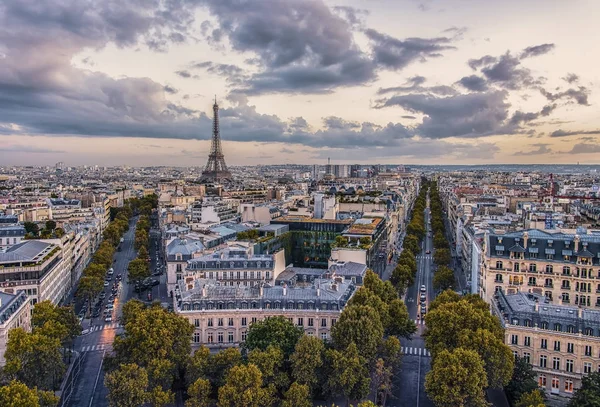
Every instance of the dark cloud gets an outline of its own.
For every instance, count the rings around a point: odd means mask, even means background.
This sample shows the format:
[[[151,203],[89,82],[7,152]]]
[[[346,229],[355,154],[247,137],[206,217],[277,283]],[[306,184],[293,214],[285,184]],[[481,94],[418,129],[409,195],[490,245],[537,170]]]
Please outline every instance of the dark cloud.
[[[202,62],[195,62],[190,65],[190,69],[200,69],[204,70],[209,73],[224,77],[228,83],[232,84],[237,85],[241,84],[247,77],[245,74],[244,70],[236,65],[230,64],[226,64],[216,63],[209,61]]]
[[[474,70],[476,70],[481,67],[484,66],[490,65],[496,62],[498,58],[488,55],[487,55],[477,59],[471,59],[468,61],[468,65]]]
[[[350,25],[345,19],[335,14],[324,4],[318,1],[298,2],[283,0],[244,1],[230,0],[205,0],[204,3],[216,19],[220,29],[234,50],[241,52],[251,52],[256,55],[255,62],[260,71],[252,75],[239,90],[251,94],[286,92],[293,93],[326,93],[337,87],[358,85],[372,81],[376,76],[374,63],[355,44]]]
[[[598,143],[579,143],[574,145],[572,149],[567,153],[571,154],[581,154],[600,153],[600,144]]]
[[[41,148],[43,147],[30,146],[20,145],[14,144],[12,145],[4,145],[0,146],[0,152],[9,153],[35,153],[33,154],[39,153],[43,154],[48,153],[64,153],[64,151],[51,149]]]
[[[349,121],[343,119],[339,117],[334,116],[330,116],[323,119],[323,123],[328,129],[343,130],[356,129],[361,127],[361,124],[357,122]]]
[[[461,78],[458,82],[459,84],[468,90],[472,91],[481,92],[486,91],[488,88],[487,83],[485,79],[479,76],[475,75],[472,75]]]
[[[449,96],[459,94],[456,90],[450,86],[443,85],[439,85],[428,87],[420,86],[426,82],[426,78],[422,76],[417,75],[407,79],[407,80],[403,86],[392,87],[388,88],[382,88],[378,89],[377,94],[381,95],[391,93],[401,94],[410,93],[430,93],[445,96]]]
[[[401,118],[413,120],[414,119],[416,119],[416,117],[411,115],[402,115]]]
[[[423,122],[414,129],[414,133],[420,136],[431,138],[465,137],[472,138],[493,135],[511,133],[518,129],[507,123],[509,104],[505,101],[508,95],[507,91],[495,91],[484,93],[474,93],[441,98],[430,95],[419,94],[396,96],[379,101],[378,108],[394,106],[399,106],[411,113],[421,113],[425,115]]]
[[[333,9],[336,13],[340,14],[350,25],[351,27],[355,29],[364,27],[365,23],[365,17],[369,15],[369,11],[364,9],[358,9],[353,7],[347,6],[334,6]]]
[[[165,92],[169,93],[170,94],[174,94],[178,93],[178,90],[175,88],[169,85],[165,85],[163,88]]]
[[[293,150],[288,148],[282,148],[278,151],[281,153],[288,154],[294,154],[297,152]]]
[[[489,65],[485,65],[481,70],[488,82],[510,90],[517,90],[538,85],[542,83],[542,79],[533,77],[529,69],[520,66],[520,60],[508,52],[499,58],[496,62]]]
[[[561,129],[555,131],[550,134],[551,137],[564,137],[576,135],[600,135],[600,129],[596,130],[585,130],[565,131]]]
[[[548,105],[544,106],[540,112],[522,112],[518,110],[514,112],[510,120],[510,124],[515,125],[519,125],[528,123],[541,117],[550,115],[557,106],[556,103],[552,105]]]
[[[521,58],[525,58],[539,56],[547,53],[551,51],[555,48],[555,44],[551,43],[548,43],[544,44],[533,46],[528,47],[523,50],[520,56]]]
[[[588,99],[590,92],[587,88],[583,86],[579,86],[577,89],[571,88],[565,91],[554,93],[549,92],[540,87],[540,91],[548,100],[553,101],[564,99],[570,100],[575,102],[580,105],[589,106]]]
[[[548,116],[557,108],[557,104],[553,104],[551,105],[547,105],[542,108],[541,113],[540,111],[541,116]]]
[[[372,29],[368,29],[364,32],[371,42],[373,53],[373,58],[376,64],[395,70],[403,69],[410,64],[417,61],[424,62],[429,58],[433,58],[441,56],[441,52],[456,49],[450,44],[452,40],[446,37],[430,38],[408,38],[404,40],[400,40]]]
[[[192,75],[189,71],[185,70],[179,70],[175,72],[175,74],[183,78],[190,78]]]
[[[560,79],[562,79],[570,84],[571,84],[575,83],[579,81],[579,76],[573,73],[569,73],[564,77]]]
[[[540,143],[538,144],[534,144],[530,145],[533,147],[537,147],[537,149],[528,151],[520,151],[513,154],[515,156],[529,156],[536,155],[549,154],[553,153],[552,149],[548,148],[549,144]]]

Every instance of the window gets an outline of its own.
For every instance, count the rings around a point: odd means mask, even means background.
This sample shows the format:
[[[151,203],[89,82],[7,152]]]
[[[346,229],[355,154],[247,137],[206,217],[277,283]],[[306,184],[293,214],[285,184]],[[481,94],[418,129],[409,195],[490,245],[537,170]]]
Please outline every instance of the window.
[[[573,381],[569,379],[565,379],[565,392],[572,393],[573,391]]]
[[[222,332],[219,332],[217,336],[218,336],[218,343],[223,343],[223,336],[224,336]]]
[[[298,318],[298,326],[304,326],[304,323],[303,318]]]
[[[538,379],[538,383],[540,387],[545,387],[547,385],[546,376],[544,375],[540,375]]]
[[[532,320],[526,319],[523,322],[523,326],[530,327],[532,326],[531,321]]]
[[[314,325],[314,319],[312,318],[308,318],[308,325],[309,327],[313,327]]]
[[[257,321],[257,317],[252,317],[251,322],[252,323],[258,322]]]
[[[540,348],[543,349],[547,349],[547,339],[541,339]]]
[[[241,336],[242,343],[243,342],[245,342],[247,337],[247,333],[246,331],[242,331]]]
[[[571,325],[568,325],[567,328],[567,332],[570,333],[575,333],[575,327]]]
[[[570,267],[568,266],[564,266],[563,269],[562,274],[564,275],[568,275],[572,274],[570,272]]]
[[[322,334],[321,332],[321,338],[322,340],[326,340],[327,338],[327,333],[323,332]]]
[[[228,341],[229,343],[233,343],[234,341],[234,334],[233,332],[229,332],[228,335]]]
[[[196,343],[200,343],[200,334],[199,332],[195,332],[193,335],[193,342]]]
[[[541,355],[540,357],[539,366],[543,368],[547,367],[547,356],[545,355]]]
[[[331,324],[332,329],[335,325],[337,321],[337,319],[333,318],[332,317]]]
[[[232,318],[228,318],[228,326],[234,326],[234,319]]]
[[[497,269],[501,269],[503,268],[503,264],[502,261],[497,261],[496,263],[496,267]]]
[[[531,263],[530,265],[529,263],[529,272],[537,272],[537,265],[535,263]]]
[[[567,346],[567,352],[570,353],[574,353],[574,344],[572,343],[568,343]]]
[[[584,333],[584,334],[589,336],[593,336],[593,328],[587,327],[589,328],[585,328]]]
[[[247,317],[242,317],[241,322],[241,326],[247,326]]]
[[[198,319],[194,319],[194,325],[196,328],[200,327],[200,320]]]
[[[224,326],[224,323],[223,318],[218,318],[218,325],[219,327]]]
[[[528,285],[533,286],[535,286],[537,284],[536,277],[529,277],[528,281]]]
[[[562,284],[561,288],[564,289],[570,289],[570,282],[567,280],[562,280]]]
[[[546,265],[545,270],[546,273],[551,274],[553,273],[553,266],[551,265]]]
[[[503,281],[502,274],[496,274],[495,282],[500,283],[504,282]]]
[[[568,293],[562,293],[562,299],[564,303],[568,303],[570,302],[570,298]]]
[[[511,344],[514,345],[518,345],[518,335],[511,335]]]
[[[531,337],[527,336],[525,336],[524,341],[524,346],[530,347],[531,345]]]
[[[584,362],[583,366],[584,368],[584,373],[587,374],[591,373],[592,367],[592,366],[591,362]]]
[[[543,329],[548,329],[549,324],[548,323],[547,321],[542,321],[540,325],[540,328]]]
[[[552,391],[553,393],[557,393],[559,388],[559,379],[555,377],[553,377],[552,380],[552,385],[551,383]]]
[[[565,366],[565,370],[572,373],[573,371],[573,367],[574,363],[573,360],[567,358]]]
[[[556,370],[560,370],[560,358],[556,357],[553,357],[553,369]]]
[[[327,327],[327,320],[326,318],[322,318],[321,321],[321,327]]]
[[[556,351],[560,351],[561,345],[560,341],[554,341],[554,350]]]
[[[585,356],[592,356],[592,346],[588,345],[586,345],[585,348]]]
[[[554,326],[554,331],[559,331],[559,333],[562,329],[561,324],[557,323],[555,323]]]
[[[207,326],[209,327],[213,327],[213,319],[211,318],[210,317],[207,321]]]
[[[524,352],[523,355],[523,359],[528,363],[530,363],[531,358],[531,354],[528,352]]]
[[[554,287],[553,286],[553,280],[549,278],[546,278],[545,281],[545,287],[550,288]]]
[[[211,333],[210,331],[208,334],[208,343],[211,344],[214,342],[213,335],[212,331]]]

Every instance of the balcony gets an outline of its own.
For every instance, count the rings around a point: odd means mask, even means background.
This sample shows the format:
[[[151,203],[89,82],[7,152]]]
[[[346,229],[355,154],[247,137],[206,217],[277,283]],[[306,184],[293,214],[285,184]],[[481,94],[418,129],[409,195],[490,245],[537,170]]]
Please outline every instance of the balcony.
[[[538,285],[534,282],[528,282],[527,285],[530,286],[534,286],[534,287]]]
[[[553,284],[544,284],[544,287],[547,288],[552,288],[554,287]]]
[[[497,279],[493,281],[496,283],[503,283],[503,280],[500,279],[500,280]]]

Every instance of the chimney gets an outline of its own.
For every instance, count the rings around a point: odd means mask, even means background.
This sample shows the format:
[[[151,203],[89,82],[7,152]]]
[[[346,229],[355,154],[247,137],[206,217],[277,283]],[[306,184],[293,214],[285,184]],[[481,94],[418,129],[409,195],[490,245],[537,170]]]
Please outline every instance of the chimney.
[[[338,285],[335,283],[334,282],[331,286],[331,288],[333,291],[337,291],[338,289]]]
[[[264,293],[264,289],[262,284],[260,284],[259,287],[259,293],[260,297],[263,297]]]
[[[320,290],[321,292],[320,287],[320,283],[317,287],[316,293],[317,297],[320,297]]]
[[[283,285],[283,295],[286,296],[287,294],[287,285],[285,282]]]
[[[582,310],[581,305],[578,309],[578,317],[579,319],[583,319],[583,308]]]
[[[535,304],[534,306],[535,312],[539,312],[539,302],[537,298],[535,300]]]
[[[574,242],[574,247],[573,251],[575,255],[579,250],[579,247],[580,239],[579,235],[575,235]]]
[[[207,297],[206,284],[204,284],[202,288],[202,297],[205,298]]]
[[[526,230],[523,234],[523,246],[526,250],[527,247],[528,241],[528,233]]]

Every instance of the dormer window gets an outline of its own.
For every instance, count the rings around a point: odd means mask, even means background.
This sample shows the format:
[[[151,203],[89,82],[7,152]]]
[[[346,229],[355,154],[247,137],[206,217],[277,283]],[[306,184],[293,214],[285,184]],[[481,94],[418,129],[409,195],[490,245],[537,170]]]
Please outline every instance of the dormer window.
[[[535,245],[537,241],[537,239],[531,239],[531,245]]]
[[[552,247],[553,241],[554,240],[548,240],[547,242],[549,247]]]
[[[498,243],[501,244],[503,240],[503,238],[502,237],[498,237]]]
[[[565,241],[565,247],[567,247],[568,248],[570,244],[570,241]]]

